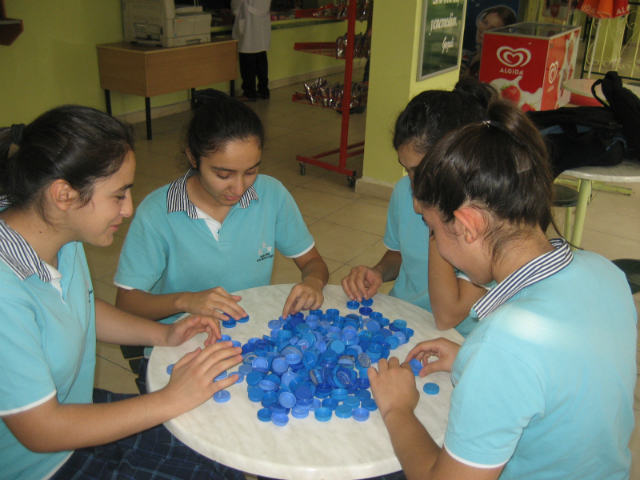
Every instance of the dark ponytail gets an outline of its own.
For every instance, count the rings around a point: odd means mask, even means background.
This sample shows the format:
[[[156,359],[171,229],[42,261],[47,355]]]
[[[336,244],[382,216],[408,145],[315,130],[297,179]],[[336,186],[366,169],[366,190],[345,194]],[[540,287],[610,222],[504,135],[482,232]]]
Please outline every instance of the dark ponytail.
[[[264,144],[264,129],[261,121],[257,114],[245,104],[234,99],[222,92],[212,90],[196,109],[188,128],[186,147],[199,169],[201,157],[214,153],[223,148],[229,143],[238,140],[243,141],[254,139],[258,141],[261,150]]]
[[[525,234],[527,228],[540,227],[544,232],[552,222],[553,178],[544,141],[529,118],[508,101],[494,99],[490,104],[484,121],[462,127],[450,133],[431,149],[416,169],[412,187],[415,196],[425,207],[436,209],[445,223],[453,221],[455,211],[464,205],[473,205],[488,212],[496,220],[487,233],[493,243],[494,255],[500,250],[503,242],[512,239],[514,235]]]
[[[411,144],[415,151],[422,155],[426,154],[431,146],[450,131],[466,124],[479,121],[484,117],[489,102],[497,93],[490,85],[471,79],[465,79],[458,82],[453,91],[433,90],[422,92],[414,97],[397,119],[394,132],[393,143],[394,147],[397,151],[401,146]]]
[[[68,105],[55,108],[41,115],[19,132],[17,128],[7,128],[0,131],[0,192],[6,196],[11,208],[22,209],[33,206],[44,217],[43,201],[45,188],[55,180],[62,179],[78,192],[80,204],[85,204],[90,200],[96,180],[110,176],[120,168],[127,153],[133,149],[134,141],[131,127],[100,111],[83,106]],[[14,138],[21,133],[21,139]]]

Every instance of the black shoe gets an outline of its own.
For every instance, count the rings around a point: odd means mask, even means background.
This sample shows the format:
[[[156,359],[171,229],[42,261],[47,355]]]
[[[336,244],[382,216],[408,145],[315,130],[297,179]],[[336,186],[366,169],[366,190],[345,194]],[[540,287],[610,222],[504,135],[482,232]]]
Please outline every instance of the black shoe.
[[[235,97],[235,99],[241,102],[251,103],[252,102],[257,102],[257,97],[248,97],[245,95],[241,95],[243,96]]]
[[[257,97],[264,99],[269,99],[270,97],[270,92],[267,91],[266,93],[262,92],[258,92],[256,93]]]

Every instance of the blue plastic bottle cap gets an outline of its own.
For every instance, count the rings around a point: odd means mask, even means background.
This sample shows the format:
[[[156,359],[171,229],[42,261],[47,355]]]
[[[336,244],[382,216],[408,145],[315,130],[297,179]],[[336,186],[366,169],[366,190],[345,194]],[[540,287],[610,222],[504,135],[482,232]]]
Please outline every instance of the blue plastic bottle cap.
[[[302,359],[301,355],[297,353],[288,353],[285,358],[287,363],[290,365],[295,365],[299,364]]]
[[[435,395],[438,394],[440,389],[438,385],[434,383],[426,383],[423,388],[423,391],[427,394],[431,395]]]
[[[220,336],[222,337],[221,338],[220,341],[230,341],[232,340],[231,336],[224,334]]]
[[[258,411],[257,415],[259,420],[263,422],[267,422],[271,421],[272,415],[272,411],[268,408],[263,408]]]
[[[340,355],[344,352],[346,347],[344,343],[345,342],[343,342],[339,340],[336,340],[332,341],[329,347],[332,350],[338,355]]]
[[[370,319],[373,319],[378,321],[383,318],[382,313],[373,311],[369,316]]]
[[[327,408],[331,410],[335,410],[339,404],[339,401],[332,398],[325,398],[322,402],[322,406],[323,408]]]
[[[333,316],[338,316],[339,314],[339,310],[337,309],[331,308],[333,309],[328,309],[326,310],[326,314]]]
[[[344,404],[338,406],[335,411],[337,417],[345,419],[351,417],[353,413],[353,409],[349,406]]]
[[[257,386],[261,380],[263,380],[265,376],[262,372],[254,371],[253,371],[248,374],[246,378],[247,382],[248,385],[253,386]]]
[[[315,409],[314,415],[316,419],[317,420],[323,422],[329,421],[331,419],[332,415],[332,410],[328,408],[322,407]]]
[[[363,402],[371,398],[371,392],[367,390],[359,390],[354,394]]]
[[[218,381],[227,378],[229,372],[225,371],[221,373],[221,374],[214,378],[214,381]]]
[[[323,311],[320,309],[316,309],[318,310],[310,310],[309,314],[312,315],[319,316],[323,314]]]
[[[313,393],[310,387],[306,385],[301,385],[296,389],[295,393],[295,397],[300,400],[305,400],[309,399],[313,397]]]
[[[274,330],[280,329],[282,326],[282,322],[279,320],[272,320],[268,322],[268,325],[269,329]]]
[[[359,365],[363,368],[368,368],[371,364],[371,359],[367,353],[362,353],[358,355],[358,361]]]
[[[250,320],[250,316],[246,315],[248,316],[243,317],[236,321],[239,323],[246,323]]]
[[[310,407],[310,411],[314,411],[321,407],[322,405],[321,401],[319,398],[315,398],[314,397],[313,402]]]
[[[347,308],[352,310],[356,310],[359,308],[360,304],[359,302],[355,301],[348,301],[346,305],[347,305]]]
[[[230,393],[226,390],[221,390],[216,393],[213,396],[214,401],[218,402],[219,403],[223,403],[227,402],[230,398],[231,397]]]
[[[288,369],[289,365],[283,357],[276,357],[272,362],[271,367],[274,373],[281,375],[285,373]]]
[[[370,388],[370,383],[369,379],[365,377],[361,377],[358,382],[358,388],[362,389],[366,389]]]
[[[298,419],[306,418],[309,414],[310,409],[308,407],[304,407],[297,405],[292,408],[291,415],[295,418],[300,418]]]
[[[380,324],[377,320],[369,320],[366,325],[366,329],[372,332],[376,332],[380,330],[382,328]]]
[[[409,328],[406,328],[404,332],[407,338],[411,338],[414,334],[415,333],[413,329]]]
[[[310,351],[306,351],[303,355],[303,362],[306,368],[310,370],[314,368],[316,364],[318,358],[316,354],[314,352]]]
[[[364,316],[367,316],[373,312],[373,309],[370,307],[368,307],[364,306],[366,307],[362,307],[359,309],[359,313]]]
[[[389,325],[390,324],[390,320],[387,318],[383,317],[377,320],[381,325],[385,327]]]
[[[404,344],[407,342],[407,338],[403,331],[395,331],[393,335],[399,338],[400,344],[400,345]]]
[[[288,408],[283,407],[279,402],[275,402],[275,403],[270,404],[268,408],[270,408],[274,414],[277,413],[283,413],[288,415],[290,413],[290,409]]]
[[[263,406],[267,407],[270,405],[278,402],[278,394],[274,391],[270,391],[272,392],[265,392],[261,401]]]
[[[393,321],[393,325],[398,329],[404,329],[407,327],[407,323],[405,320],[397,319]]]
[[[369,410],[368,410],[364,408],[355,408],[353,412],[353,418],[358,421],[365,421],[369,419],[370,414]]]
[[[235,383],[237,383],[235,384],[242,383],[244,380],[245,375],[238,371],[236,372],[232,372],[231,375],[235,375],[238,377]]]
[[[272,417],[272,421],[275,425],[280,426],[284,426],[288,423],[289,419],[288,415],[284,413],[273,413]]]
[[[262,357],[258,357],[253,360],[252,365],[253,369],[256,370],[260,369],[260,370],[266,372],[268,370],[269,364],[268,360],[266,358]]]
[[[258,384],[260,388],[266,392],[268,392],[273,391],[277,389],[277,385],[275,382],[268,380],[264,379],[266,380],[261,380]]]
[[[170,364],[169,366],[168,364],[166,371],[168,375],[171,375],[172,373],[172,369],[173,371],[174,364]]]
[[[352,408],[356,408],[360,406],[360,399],[354,395],[350,395],[342,401],[342,402]]]
[[[231,318],[231,319],[222,322],[222,325],[227,328],[232,328],[236,326],[236,320]]]
[[[377,405],[374,399],[370,398],[362,401],[362,408],[364,408],[369,411],[373,411],[377,410]]]
[[[238,371],[246,376],[247,375],[253,371],[252,367],[251,366],[246,364],[242,364],[238,369]]]
[[[337,400],[337,401],[341,401],[347,398],[348,394],[347,390],[342,388],[337,388],[339,389],[333,389],[331,393],[331,398]]]
[[[409,365],[410,363],[411,368],[415,375],[419,375],[418,374],[422,368],[423,367],[421,362],[418,360],[414,358],[415,359],[410,360]]]
[[[292,408],[296,403],[296,398],[294,394],[290,392],[286,391],[282,391],[279,395],[279,401],[282,406],[286,408]]]
[[[385,341],[388,345],[389,345],[390,349],[394,349],[398,347],[400,343],[400,339],[396,336],[394,335],[390,335],[392,336],[387,337]]]
[[[248,389],[248,396],[251,402],[258,402],[262,401],[265,392],[260,388],[255,386],[249,386]]]
[[[373,299],[371,298],[369,299],[363,299],[361,303],[361,305],[368,307],[372,306],[373,304]]]

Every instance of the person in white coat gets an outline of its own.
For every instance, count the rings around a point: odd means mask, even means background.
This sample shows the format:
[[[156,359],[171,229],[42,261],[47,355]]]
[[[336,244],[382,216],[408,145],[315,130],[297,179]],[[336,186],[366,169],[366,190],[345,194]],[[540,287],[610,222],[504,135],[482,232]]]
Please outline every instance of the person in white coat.
[[[267,52],[270,48],[271,36],[270,11],[271,0],[231,0],[231,11],[235,16],[235,21],[232,32],[232,37],[238,40],[239,61],[242,80],[243,97],[237,98],[242,101],[256,101],[257,97],[268,99],[270,95],[268,87],[268,67]],[[256,90],[256,76],[258,81]]]

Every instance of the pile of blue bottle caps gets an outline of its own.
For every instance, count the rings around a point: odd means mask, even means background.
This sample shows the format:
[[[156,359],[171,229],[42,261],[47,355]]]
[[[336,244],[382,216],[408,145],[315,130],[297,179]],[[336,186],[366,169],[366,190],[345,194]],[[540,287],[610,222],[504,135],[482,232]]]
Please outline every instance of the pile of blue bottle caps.
[[[361,303],[349,301],[346,308],[359,311],[342,316],[337,309],[312,310],[306,317],[300,312],[292,316],[269,321],[270,334],[259,338],[252,338],[242,346],[243,363],[236,372],[239,382],[246,380],[249,400],[262,405],[257,414],[259,420],[281,426],[287,425],[290,415],[295,418],[305,418],[312,413],[318,421],[326,422],[335,415],[339,418],[353,418],[358,421],[365,421],[377,407],[371,395],[367,368],[381,358],[388,358],[391,351],[408,341],[414,333],[404,320],[391,321],[371,308],[374,300],[368,299]],[[214,400],[220,402],[229,401],[229,391],[223,390],[214,394]],[[227,335],[221,340],[230,340]],[[226,372],[217,379],[226,377]]]

